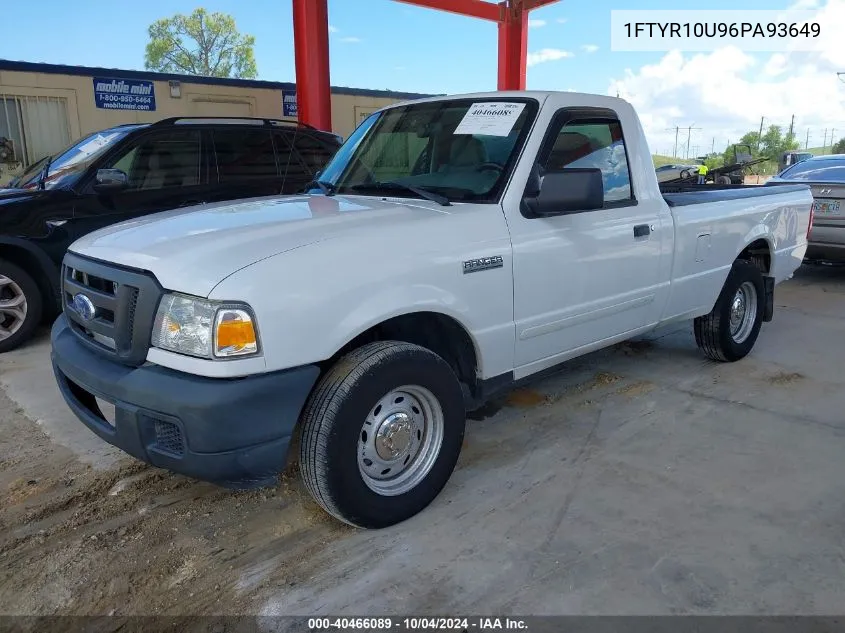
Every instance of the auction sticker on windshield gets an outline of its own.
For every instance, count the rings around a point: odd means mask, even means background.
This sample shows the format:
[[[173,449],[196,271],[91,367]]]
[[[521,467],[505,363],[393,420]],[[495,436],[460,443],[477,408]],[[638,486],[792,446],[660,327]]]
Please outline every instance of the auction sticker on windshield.
[[[525,103],[487,102],[481,102],[472,104],[456,129],[454,134],[501,136],[508,136],[512,130],[519,116],[525,107]]]

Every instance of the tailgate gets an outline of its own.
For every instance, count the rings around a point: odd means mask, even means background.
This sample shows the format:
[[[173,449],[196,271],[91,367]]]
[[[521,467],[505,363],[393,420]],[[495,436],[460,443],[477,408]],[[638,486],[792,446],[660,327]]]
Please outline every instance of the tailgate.
[[[845,185],[833,184],[811,184],[811,190],[814,200],[813,208],[815,216],[814,225],[822,225],[826,223],[839,224],[845,224]]]

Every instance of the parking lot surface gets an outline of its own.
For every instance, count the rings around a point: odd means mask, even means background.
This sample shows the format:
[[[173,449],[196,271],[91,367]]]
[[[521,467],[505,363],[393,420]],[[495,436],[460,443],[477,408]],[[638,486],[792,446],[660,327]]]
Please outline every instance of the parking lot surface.
[[[69,413],[54,386],[46,336],[0,360],[0,612],[15,614],[422,614],[827,614],[840,612],[845,601],[845,536],[845,375],[841,369],[845,337],[845,269],[806,266],[777,291],[775,320],[765,325],[752,355],[734,365],[709,362],[697,351],[689,323],[573,361],[556,374],[509,394],[468,425],[463,453],[450,483],[427,510],[405,523],[380,531],[356,531],[329,518],[307,497],[292,467],[275,488],[236,493],[144,466],[102,443]]]

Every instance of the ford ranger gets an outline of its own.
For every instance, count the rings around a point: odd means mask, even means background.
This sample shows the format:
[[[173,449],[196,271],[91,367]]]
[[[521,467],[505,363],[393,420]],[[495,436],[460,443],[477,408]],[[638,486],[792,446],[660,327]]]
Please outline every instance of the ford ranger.
[[[76,241],[64,259],[61,275],[63,312],[52,328],[52,361],[60,392],[77,417],[101,438],[150,464],[233,488],[272,484],[291,458],[297,458],[306,487],[320,505],[338,519],[367,529],[393,525],[421,511],[440,493],[457,464],[467,413],[515,383],[571,359],[673,322],[694,319],[695,340],[705,355],[719,361],[738,361],[752,350],[763,322],[772,319],[774,288],[800,266],[806,247],[813,198],[806,185],[675,188],[671,193],[660,189],[641,125],[632,106],[617,98],[572,93],[500,92],[425,99],[382,108],[360,124],[304,195],[266,197],[166,211],[102,229]]]

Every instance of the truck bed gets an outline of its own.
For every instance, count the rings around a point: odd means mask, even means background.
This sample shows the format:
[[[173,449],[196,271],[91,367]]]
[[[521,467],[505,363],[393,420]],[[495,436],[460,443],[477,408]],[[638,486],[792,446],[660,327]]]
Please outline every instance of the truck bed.
[[[807,185],[772,185],[768,186],[754,185],[701,185],[693,184],[685,185],[668,184],[659,186],[663,197],[669,207],[678,207],[713,202],[718,202],[774,195],[782,193],[801,191],[807,189]]]

